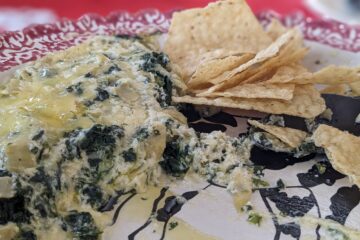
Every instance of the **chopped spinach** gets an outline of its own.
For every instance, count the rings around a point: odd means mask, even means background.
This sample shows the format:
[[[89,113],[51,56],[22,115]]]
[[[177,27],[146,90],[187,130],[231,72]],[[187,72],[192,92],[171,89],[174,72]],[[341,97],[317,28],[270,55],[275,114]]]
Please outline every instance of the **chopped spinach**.
[[[323,174],[325,173],[327,169],[327,165],[323,163],[316,163],[316,165],[315,165],[319,173],[319,174]]]
[[[250,213],[247,220],[249,223],[260,226],[261,222],[262,222],[263,218],[260,214],[254,212],[250,212]]]
[[[76,190],[80,195],[81,200],[86,203],[91,205],[94,209],[98,209],[105,205],[107,201],[110,197],[101,191],[101,189],[97,184],[97,183],[101,177],[101,174],[97,172],[94,172],[87,168],[83,168],[82,170],[81,168],[81,175],[76,178],[75,181],[75,188]]]
[[[64,133],[63,138],[64,136],[64,143],[65,147],[66,148],[62,149],[62,158],[66,160],[72,160],[76,158],[80,159],[80,149],[77,143],[77,137],[81,135],[83,130],[79,128],[69,132]]]
[[[83,76],[86,78],[92,78],[95,76],[93,74],[89,72],[90,73],[87,73]]]
[[[90,214],[90,213],[86,212],[82,212],[72,211],[63,219],[64,223],[64,230],[71,232],[73,235],[73,239],[76,240],[98,240],[101,233],[95,224],[94,220]]]
[[[189,152],[189,147],[188,145],[182,146],[181,143],[181,139],[174,139],[176,140],[169,141],[166,145],[166,147],[163,154],[163,159],[160,163],[161,167],[165,170],[166,173],[171,174],[174,176],[180,176],[188,171],[192,158],[191,154]]]
[[[112,65],[108,70],[103,73],[106,74],[110,74],[115,71],[121,71],[121,69],[116,65]]]
[[[270,134],[266,132],[257,132],[255,128],[251,128],[250,131],[250,135],[255,145],[262,149],[266,150],[270,150],[276,152],[282,152],[291,153],[294,149],[290,147],[286,144],[281,141],[277,138]]]
[[[144,128],[140,128],[135,132],[134,137],[135,138],[139,141],[143,141],[143,140],[148,138],[150,135],[148,128],[142,127]]]
[[[19,234],[18,233],[14,240],[37,240],[37,237],[32,230],[21,230]]]
[[[285,127],[285,121],[283,116],[275,115],[270,115],[264,119],[263,122],[266,124],[282,127]]]
[[[0,177],[10,177],[13,175],[11,173],[4,169],[0,169]]]
[[[161,68],[165,68],[166,69],[169,62],[169,57],[162,53],[150,52],[152,53],[145,53],[141,58],[143,62],[140,68],[145,71],[153,74],[156,80],[157,86],[157,92],[158,92],[156,97],[158,101],[162,107],[166,107],[171,104],[172,90],[172,81],[168,75],[162,73]]]
[[[263,170],[264,172],[265,168],[264,166],[255,165],[254,167],[253,165],[253,172],[255,175],[255,176],[259,177],[263,177],[264,175]]]
[[[165,69],[170,61],[168,57],[168,56],[163,53],[152,52],[150,53],[145,53],[141,58],[143,61],[143,63],[141,67],[144,71],[150,72],[156,69],[156,65],[158,64],[162,66]]]
[[[82,199],[87,203],[91,205],[94,209],[98,209],[106,203],[106,202],[103,198],[103,194],[100,187],[94,184],[88,184],[84,185],[80,192]]]
[[[252,180],[254,186],[257,187],[268,187],[269,185],[269,183],[259,178],[257,178],[253,177]]]
[[[95,104],[95,101],[90,100],[86,100],[84,101],[83,102],[84,106],[89,107]]]
[[[134,39],[141,40],[141,39],[140,37],[136,35],[122,34],[117,34],[116,33],[115,38],[122,39],[127,39],[125,40]]]
[[[128,149],[129,150],[123,152],[123,154],[122,154],[125,161],[126,162],[134,162],[136,160],[137,156],[133,148],[132,148]]]
[[[76,178],[76,189],[80,194],[82,201],[86,202],[96,209],[104,205],[109,196],[105,195],[97,184],[100,179],[110,171],[114,164],[114,158],[113,154],[116,147],[116,141],[124,137],[124,130],[122,127],[114,125],[108,126],[97,124],[88,129],[78,129],[65,134],[66,139],[65,144],[65,148],[63,151],[63,155],[68,159],[80,158],[80,152],[84,151],[88,158],[89,168],[81,168],[81,175]]]
[[[28,192],[23,191],[24,196],[28,199],[26,203],[32,205],[39,215],[44,218],[47,217],[54,217],[56,212],[55,203],[54,204],[55,195],[55,191],[60,189],[59,183],[57,180],[56,176],[51,176],[45,172],[44,167],[38,167],[35,174],[28,180],[28,183],[23,183],[23,187],[35,187],[40,194],[33,198],[30,198],[30,195],[33,195],[31,191],[29,196]]]
[[[284,189],[285,187],[285,185],[282,179],[279,179],[277,182],[277,187],[280,189]]]
[[[79,83],[72,85],[70,85],[70,86],[66,88],[66,91],[70,93],[74,93],[76,95],[82,95],[84,91],[81,85],[83,84],[80,81]]]
[[[96,88],[97,94],[94,100],[97,101],[106,101],[104,100],[109,99],[110,95],[111,94],[107,93],[109,92],[101,88]]]
[[[171,79],[167,76],[163,76],[159,82],[158,83],[159,86],[162,91],[160,93],[157,99],[161,106],[164,107],[171,105],[172,97],[172,84],[173,86]]]
[[[23,223],[27,223],[30,221],[31,213],[26,210],[25,201],[24,197],[18,194],[15,197],[6,199],[4,198],[0,198],[0,225],[3,225],[9,223],[7,222]]]
[[[315,146],[314,142],[310,139],[305,139],[302,143],[297,149],[293,151],[293,156],[297,158],[299,158],[307,156],[314,153],[323,153],[323,149]]]
[[[337,229],[332,228],[328,228],[327,231],[331,237],[332,237],[337,240],[351,240],[346,234],[341,231]]]
[[[106,158],[110,158],[111,157],[116,146],[116,140],[122,138],[124,135],[124,130],[122,127],[114,125],[108,126],[101,125],[96,123],[92,128],[84,132],[84,136],[78,140],[78,145],[80,149],[85,151],[89,158],[90,159],[98,159],[102,160]]]
[[[44,135],[45,131],[44,130],[40,130],[37,134],[35,134],[32,138],[33,141],[37,141],[41,139]]]
[[[169,225],[169,230],[173,230],[174,229],[178,226],[178,222],[170,222]]]
[[[241,211],[247,213],[253,210],[253,207],[250,205],[243,205],[245,206],[241,207]]]

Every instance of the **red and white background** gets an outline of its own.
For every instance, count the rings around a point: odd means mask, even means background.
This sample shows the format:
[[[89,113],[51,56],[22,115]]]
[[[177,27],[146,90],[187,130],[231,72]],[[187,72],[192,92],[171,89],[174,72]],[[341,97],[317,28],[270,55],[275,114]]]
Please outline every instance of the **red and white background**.
[[[33,23],[48,23],[57,21],[65,18],[72,19],[76,19],[86,13],[96,13],[100,15],[105,16],[112,12],[123,10],[134,12],[141,10],[141,9],[154,8],[164,12],[195,7],[201,7],[206,5],[212,0],[158,0],[154,1],[140,0],[134,0],[130,1],[126,0],[74,0],[42,0],[0,0],[0,31],[8,31],[19,30]],[[340,6],[348,0],[335,1],[329,0],[293,0],[289,1],[281,0],[247,0],[254,11],[258,12],[271,9],[281,14],[285,14],[297,12],[301,12],[307,16],[314,18],[333,17],[346,22],[357,23],[359,19],[360,14],[353,13],[349,13],[346,6]]]

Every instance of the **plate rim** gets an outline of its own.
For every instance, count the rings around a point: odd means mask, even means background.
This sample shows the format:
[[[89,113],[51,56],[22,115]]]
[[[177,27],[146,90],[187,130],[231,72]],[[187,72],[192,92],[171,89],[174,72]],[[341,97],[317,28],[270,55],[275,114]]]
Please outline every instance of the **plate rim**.
[[[46,24],[33,24],[21,30],[15,31],[6,31],[0,34],[0,73],[21,64],[35,60],[47,53],[68,48],[81,42],[93,35],[102,34],[108,35],[117,34],[135,35],[141,33],[166,32],[170,24],[171,15],[176,11],[164,12],[153,8],[149,8],[133,13],[124,10],[112,12],[105,17],[95,13],[88,13],[83,15],[77,19],[71,20],[65,18],[57,22]],[[360,51],[360,26],[351,25],[330,19],[317,19],[305,16],[303,12],[298,12],[282,15],[272,10],[265,10],[256,14],[260,21],[265,26],[274,18],[279,19],[285,26],[292,27],[296,26],[302,31],[306,40],[317,42],[334,48],[356,53]]]

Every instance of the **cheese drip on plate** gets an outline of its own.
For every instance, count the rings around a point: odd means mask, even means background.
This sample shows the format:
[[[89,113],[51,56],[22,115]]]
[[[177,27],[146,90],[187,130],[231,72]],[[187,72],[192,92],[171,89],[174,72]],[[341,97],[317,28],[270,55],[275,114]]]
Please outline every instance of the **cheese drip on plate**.
[[[148,186],[165,184],[158,179],[182,178],[189,171],[195,172],[217,183],[228,187],[229,191],[235,195],[244,194],[248,196],[251,191],[251,174],[248,161],[251,144],[248,138],[231,138],[223,133],[199,134],[187,126],[186,119],[171,102],[172,91],[183,91],[183,85],[165,54],[156,51],[149,38],[109,37],[95,37],[85,43],[61,52],[52,54],[18,69],[7,83],[0,86],[0,178],[6,192],[0,192],[4,198],[0,199],[6,211],[1,217],[0,236],[6,234],[9,239],[48,239],[51,235],[59,239],[100,239],[105,227],[111,225],[112,215],[109,202],[116,202],[117,196],[129,192],[145,192]]]

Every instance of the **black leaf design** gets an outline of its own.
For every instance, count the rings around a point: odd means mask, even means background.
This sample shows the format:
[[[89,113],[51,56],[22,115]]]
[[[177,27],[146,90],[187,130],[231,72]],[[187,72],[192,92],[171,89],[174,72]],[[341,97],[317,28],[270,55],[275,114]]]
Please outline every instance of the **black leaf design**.
[[[301,229],[299,225],[293,222],[285,224],[283,224],[278,226],[279,230],[286,235],[290,235],[294,238],[296,239],[300,239],[301,233]]]
[[[327,219],[331,219],[338,222],[342,224],[345,224],[345,222],[348,216],[353,209],[359,204],[360,200],[360,191],[358,187],[354,185],[355,186],[349,187],[345,187],[339,188],[336,194],[330,199],[331,201],[330,210],[332,211],[332,215],[326,217]]]
[[[237,127],[237,122],[235,118],[231,115],[222,111],[212,116],[204,118],[206,120],[210,122],[221,124],[225,124],[233,127]]]
[[[346,176],[336,171],[331,165],[328,161],[322,161],[318,163],[313,165],[311,169],[309,169],[307,173],[301,173],[297,174],[298,179],[302,186],[307,187],[313,187],[317,186],[321,184],[325,184],[329,186],[332,186],[336,181],[345,177]],[[323,167],[324,168],[323,172],[319,169],[319,165]]]
[[[194,122],[200,120],[201,118],[200,114],[197,112],[193,105],[189,104],[183,104],[180,109],[179,109],[181,113],[183,113],[187,118],[189,123],[190,122]]]
[[[269,188],[267,189],[261,189],[260,191],[262,195],[274,202],[277,208],[282,213],[286,214],[287,216],[294,217],[301,217],[308,213],[316,204],[316,199],[314,199],[313,195],[310,195],[301,199],[299,196],[294,196],[289,198],[286,192],[282,192],[277,188]]]
[[[215,124],[203,122],[198,122],[196,123],[189,123],[189,126],[193,128],[198,132],[206,133],[210,133],[214,131],[220,131],[224,132],[226,131],[226,127],[220,124]]]
[[[182,198],[185,200],[179,200],[179,198],[175,196],[171,196],[165,199],[165,203],[163,207],[163,208],[158,209],[156,219],[160,222],[168,222],[171,217],[181,210],[185,202],[190,200],[199,194],[199,192],[197,191],[190,191],[182,194]]]
[[[323,96],[326,102],[327,107],[332,110],[333,114],[331,121],[319,117],[315,119],[315,122],[319,124],[327,124],[342,130],[345,130],[355,135],[360,136],[360,127],[355,125],[355,119],[360,111],[360,98],[355,98],[336,95],[328,94],[324,94]],[[288,127],[297,129],[307,131],[306,125],[303,118],[288,116],[284,115],[285,125]]]
[[[329,107],[333,112],[332,120],[330,121],[329,125],[333,126],[341,130],[345,130],[355,135],[360,136],[360,126],[355,125],[355,120],[357,116],[360,112],[360,98],[355,98],[347,97],[336,95],[328,94],[324,94],[323,96],[326,102],[327,107]]]
[[[291,116],[284,115],[285,126],[287,127],[296,129],[308,132],[304,119],[299,117]]]
[[[251,161],[256,165],[264,166],[266,169],[277,170],[283,169],[287,167],[288,166],[293,165],[297,163],[308,161],[314,158],[314,155],[311,154],[311,155],[300,158],[296,158],[287,153],[279,153],[267,150],[264,150],[256,146],[254,146],[251,152]]]

